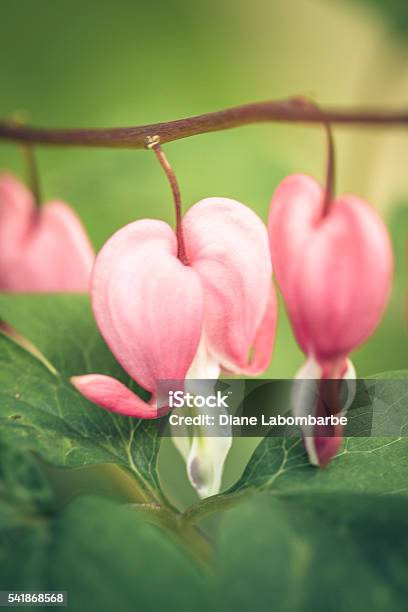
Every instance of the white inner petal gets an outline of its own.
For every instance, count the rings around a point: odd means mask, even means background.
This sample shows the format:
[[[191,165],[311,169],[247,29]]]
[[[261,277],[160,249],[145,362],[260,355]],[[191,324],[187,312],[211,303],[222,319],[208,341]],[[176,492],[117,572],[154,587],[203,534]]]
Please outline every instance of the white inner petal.
[[[208,352],[206,344],[205,334],[203,333],[195,356],[187,374],[186,379],[198,380],[203,379],[218,379],[220,372],[220,367],[218,362],[211,358]]]
[[[228,453],[232,443],[231,427],[220,426],[218,432],[216,425],[210,427],[210,432],[206,426],[194,426],[190,427],[172,426],[172,432],[173,442],[187,464],[187,471],[189,479],[199,496],[203,498],[217,494],[220,490],[224,465]],[[214,385],[211,381],[218,380],[220,372],[220,366],[208,353],[204,334],[203,334],[195,357],[186,376],[185,391],[194,394],[208,395],[214,393]],[[211,409],[205,407],[191,410],[196,410],[196,414],[218,414],[225,411],[221,409]],[[187,410],[183,410],[183,414],[187,414]],[[206,435],[206,429],[211,435]],[[176,434],[183,432],[182,436]]]

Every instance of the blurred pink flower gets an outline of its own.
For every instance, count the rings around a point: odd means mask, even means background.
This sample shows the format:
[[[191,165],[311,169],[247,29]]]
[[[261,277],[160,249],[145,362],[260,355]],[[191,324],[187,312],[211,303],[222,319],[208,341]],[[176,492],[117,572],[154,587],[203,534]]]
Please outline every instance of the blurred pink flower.
[[[109,239],[97,257],[91,284],[92,303],[98,327],[114,355],[129,375],[151,394],[150,402],[145,402],[119,381],[100,373],[73,377],[72,382],[85,397],[108,410],[139,418],[155,418],[168,410],[167,405],[157,407],[157,383],[161,380],[183,380],[187,378],[217,378],[221,369],[235,373],[258,373],[267,368],[272,352],[277,312],[266,228],[253,211],[236,201],[219,198],[211,198],[199,202],[188,211],[183,220],[183,231],[188,265],[184,265],[177,257],[177,240],[174,231],[164,222],[157,220],[139,220],[124,227]]]
[[[36,208],[32,194],[20,181],[8,174],[1,174],[0,179],[0,291],[9,292],[87,292],[94,258],[93,250],[79,219],[71,208],[63,202],[57,201],[49,202],[39,209]]]
[[[323,210],[324,193],[321,187],[313,178],[303,175],[294,175],[286,178],[276,190],[271,205],[268,227],[273,266],[298,343],[314,368],[314,376],[329,379],[344,378],[348,369],[347,356],[370,336],[380,321],[389,295],[392,277],[392,251],[386,227],[374,210],[362,200],[352,195],[343,196],[332,202],[326,215]],[[333,438],[315,439],[316,452],[326,462],[335,452],[340,443]]]

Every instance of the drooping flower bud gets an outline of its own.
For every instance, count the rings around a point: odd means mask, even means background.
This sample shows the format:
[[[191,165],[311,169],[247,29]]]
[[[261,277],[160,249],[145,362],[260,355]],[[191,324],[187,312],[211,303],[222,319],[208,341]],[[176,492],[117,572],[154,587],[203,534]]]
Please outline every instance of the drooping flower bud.
[[[155,418],[168,411],[169,406],[157,404],[158,384],[161,380],[184,380],[188,378],[216,378],[221,370],[236,373],[258,373],[267,368],[272,353],[277,311],[266,229],[255,213],[240,203],[229,199],[212,198],[196,203],[183,218],[183,234],[188,265],[184,265],[177,257],[177,241],[175,233],[166,223],[156,220],[139,220],[121,229],[108,240],[97,257],[91,284],[92,303],[97,324],[110,349],[127,373],[152,395],[146,403],[116,379],[97,374],[74,377],[71,381],[88,399],[108,410],[139,418]],[[207,474],[207,482],[200,481],[201,490],[214,492],[219,485],[221,471],[208,464],[219,459],[206,453],[199,468],[200,475]],[[192,451],[196,460],[200,460],[197,443]]]
[[[272,201],[268,226],[272,258],[276,277],[284,298],[296,337],[303,351],[308,355],[313,355],[320,364],[332,363],[347,355],[369,337],[379,322],[389,295],[392,272],[392,253],[386,228],[381,220],[368,204],[354,196],[344,196],[333,202],[327,214],[323,215],[323,195],[321,187],[310,177],[302,175],[293,175],[284,180],[276,191]]]
[[[276,190],[271,205],[268,227],[272,259],[277,280],[282,293],[297,341],[305,354],[317,363],[321,378],[327,379],[343,378],[347,369],[347,356],[370,336],[380,321],[390,291],[392,272],[392,254],[388,233],[382,221],[369,205],[355,196],[343,196],[332,202],[328,210],[324,212],[324,192],[313,178],[303,175],[294,175],[285,179]]]
[[[39,209],[36,208],[32,194],[20,181],[10,175],[2,174],[0,178],[0,291],[11,292],[87,292],[94,258],[93,250],[79,219],[68,205],[60,201],[49,202]]]

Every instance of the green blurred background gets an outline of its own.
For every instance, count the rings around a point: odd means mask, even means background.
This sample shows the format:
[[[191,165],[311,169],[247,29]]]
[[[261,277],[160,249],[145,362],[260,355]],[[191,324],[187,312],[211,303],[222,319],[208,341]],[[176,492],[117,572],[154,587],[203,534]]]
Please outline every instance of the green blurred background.
[[[108,127],[164,121],[254,101],[308,95],[321,104],[402,106],[408,103],[408,3],[379,0],[208,0],[199,3],[186,0],[159,0],[144,2],[133,0],[2,0],[0,4],[0,117],[6,117],[22,111],[34,125],[65,127]],[[324,159],[323,134],[320,128],[282,125],[259,125],[182,140],[165,146],[179,179],[185,209],[205,196],[228,196],[252,206],[265,221],[270,200],[277,183],[287,174],[298,170],[322,178]],[[408,228],[407,135],[401,129],[335,129],[338,165],[337,186],[339,192],[354,192],[370,201],[386,219],[393,234],[396,257],[395,293],[378,333],[353,357],[359,376],[408,366],[408,344],[405,328],[405,244]],[[173,222],[172,203],[167,183],[152,154],[142,151],[100,150],[73,148],[37,148],[43,198],[64,198],[78,211],[97,249],[119,227],[139,217],[154,217]],[[109,468],[94,468],[72,472],[50,472],[63,501],[81,490],[111,492]],[[161,461],[162,483],[173,499],[182,507],[196,497],[186,480],[184,465],[169,441],[165,440]],[[304,359],[294,342],[282,307],[275,356],[267,377],[291,377]],[[226,465],[225,484],[231,483],[239,474],[257,440],[237,440]],[[0,166],[24,177],[25,171],[17,146],[0,143]]]

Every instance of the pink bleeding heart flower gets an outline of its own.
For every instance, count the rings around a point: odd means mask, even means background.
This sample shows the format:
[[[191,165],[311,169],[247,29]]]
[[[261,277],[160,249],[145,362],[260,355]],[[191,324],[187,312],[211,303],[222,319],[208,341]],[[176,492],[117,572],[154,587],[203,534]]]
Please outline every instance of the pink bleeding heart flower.
[[[211,198],[199,202],[188,211],[183,220],[183,232],[188,265],[184,265],[177,257],[177,239],[173,230],[164,222],[157,220],[139,220],[124,227],[109,239],[97,257],[91,281],[92,304],[97,324],[110,349],[124,369],[138,384],[151,393],[151,400],[145,402],[119,381],[100,373],[73,377],[72,382],[85,397],[107,410],[139,418],[155,418],[168,411],[168,405],[157,406],[158,381],[163,380],[183,380],[187,378],[217,378],[221,369],[234,373],[259,373],[268,367],[272,351],[276,320],[276,300],[271,278],[271,267],[266,228],[252,210],[234,200]]]
[[[298,343],[309,359],[308,370],[313,370],[316,378],[332,379],[345,377],[350,367],[347,356],[370,336],[380,321],[390,292],[392,273],[392,251],[386,227],[380,218],[366,202],[352,195],[343,196],[332,202],[328,211],[324,211],[324,192],[313,178],[303,175],[293,175],[285,179],[276,190],[271,205],[268,227],[272,259],[276,275]],[[315,445],[320,465],[334,455],[342,435],[336,441],[329,438],[315,439]]]
[[[0,291],[13,292],[88,292],[90,276],[94,260],[93,250],[79,219],[71,208],[63,202],[57,201],[50,202],[38,209],[30,192],[20,181],[8,174],[1,174],[0,179]]]

